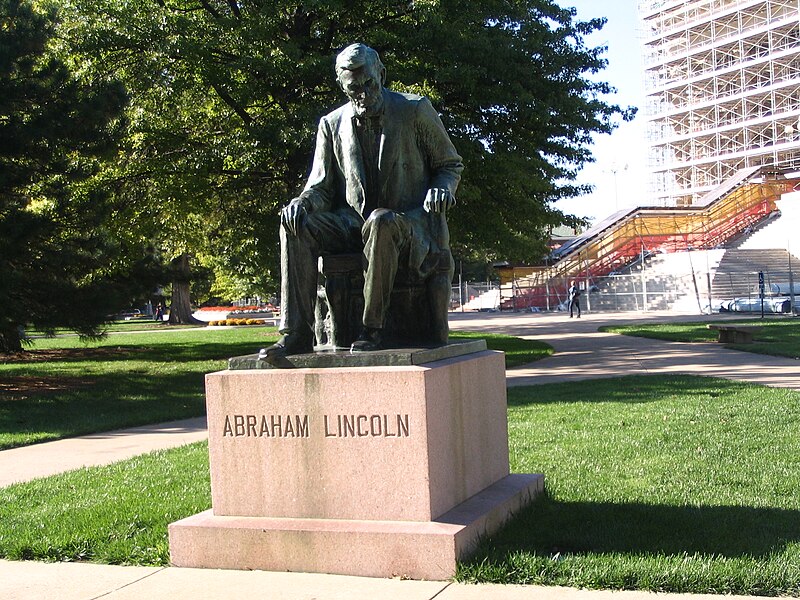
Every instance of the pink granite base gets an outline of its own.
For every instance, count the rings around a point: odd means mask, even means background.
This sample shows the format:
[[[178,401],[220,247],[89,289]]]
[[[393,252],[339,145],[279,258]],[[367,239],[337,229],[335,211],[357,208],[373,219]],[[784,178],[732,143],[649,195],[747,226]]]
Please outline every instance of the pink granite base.
[[[509,473],[504,354],[485,351],[419,366],[224,371],[207,375],[206,385],[213,514],[223,516],[431,521]]]
[[[173,523],[169,527],[171,562],[176,566],[212,568],[327,573],[374,577],[400,577],[429,580],[446,580],[454,575],[457,562],[472,553],[481,537],[494,533],[514,514],[530,502],[543,488],[543,476],[511,474],[431,522],[216,516],[209,510]]]
[[[502,352],[483,351],[420,365],[223,371],[206,377],[212,509],[169,525],[171,560],[176,566],[314,572],[383,577],[401,576],[420,579],[446,579],[454,575],[457,561],[471,553],[480,537],[492,533],[543,489],[542,475],[509,475],[505,366]]]

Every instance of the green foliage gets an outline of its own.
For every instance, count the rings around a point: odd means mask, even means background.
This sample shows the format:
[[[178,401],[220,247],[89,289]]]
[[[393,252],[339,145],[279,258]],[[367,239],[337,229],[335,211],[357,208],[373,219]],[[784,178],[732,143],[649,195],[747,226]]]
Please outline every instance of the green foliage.
[[[108,215],[104,192],[90,183],[102,160],[113,155],[125,94],[115,81],[91,86],[80,83],[64,63],[48,51],[54,28],[53,15],[36,12],[30,3],[17,0],[0,0],[0,133],[0,352],[20,350],[20,326],[31,324],[46,330],[66,324],[89,336],[108,315],[126,305],[138,282],[146,281],[153,262],[140,254],[122,259],[123,251],[106,227]]]
[[[575,22],[573,11],[560,8],[551,0],[527,0],[466,3],[449,0],[425,1],[319,0],[309,3],[258,0],[185,2],[138,0],[53,0],[66,8],[61,33],[68,42],[66,52],[97,80],[121,78],[131,96],[124,150],[117,164],[104,177],[118,199],[115,222],[131,236],[156,240],[170,256],[186,252],[219,257],[213,267],[229,281],[251,281],[250,293],[275,291],[278,209],[300,191],[309,165],[318,117],[345,100],[333,82],[333,56],[351,41],[364,41],[380,51],[389,70],[390,88],[423,92],[431,96],[467,165],[458,203],[450,218],[458,253],[482,258],[537,259],[544,251],[544,230],[570,219],[552,207],[555,200],[584,191],[573,183],[574,175],[591,156],[587,147],[592,134],[611,131],[615,120],[630,113],[604,101],[609,86],[588,79],[605,66],[601,48],[588,48],[582,38],[603,26],[602,20]]]

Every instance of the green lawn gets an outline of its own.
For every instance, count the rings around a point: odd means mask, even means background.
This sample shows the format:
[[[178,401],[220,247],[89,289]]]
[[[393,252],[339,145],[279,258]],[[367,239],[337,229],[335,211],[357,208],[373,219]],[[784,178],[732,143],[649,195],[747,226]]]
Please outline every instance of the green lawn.
[[[505,354],[506,367],[511,368],[523,365],[552,355],[554,348],[543,342],[530,340],[499,334],[480,332],[467,332],[453,331],[450,336],[451,341],[482,339],[486,340],[488,349],[495,350],[502,350]]]
[[[710,378],[645,376],[509,389],[510,449],[513,472],[545,472],[547,494],[513,520],[496,538],[487,540],[475,560],[459,567],[459,580],[681,592],[774,595],[798,595],[800,589],[800,393]],[[14,559],[87,560],[136,564],[168,564],[166,524],[211,506],[206,444],[196,444],[104,467],[88,469],[0,489],[0,556]]]
[[[110,335],[101,341],[84,343],[74,337],[39,338],[23,360],[0,358],[0,449],[77,435],[204,415],[204,374],[226,368],[227,357],[255,352],[262,346],[277,338],[275,328],[244,327],[218,330],[192,329]]]
[[[204,374],[226,368],[228,357],[253,353],[277,339],[277,329],[267,327],[238,327],[223,329],[194,329],[151,331],[110,335],[101,341],[83,342],[73,336],[38,339],[23,358],[0,357],[0,450],[28,444],[95,432],[205,415]],[[485,337],[490,348],[507,351],[508,366],[531,362],[547,355],[553,350],[546,344],[493,334],[453,334],[453,340]]]
[[[800,319],[787,318],[749,319],[720,322],[724,324],[738,324],[763,327],[756,335],[752,344],[726,344],[727,347],[750,352],[795,358],[800,358]],[[653,324],[639,324],[620,326],[603,326],[599,330],[627,335],[682,342],[717,342],[717,332],[707,328],[707,322],[689,322],[685,323]]]
[[[709,378],[649,376],[509,389],[510,450],[513,472],[545,472],[547,495],[523,513],[496,538],[487,542],[475,561],[460,568],[461,580],[566,585],[575,587],[769,595],[800,594],[800,392]]]
[[[207,443],[202,442],[167,451],[156,452],[102,467],[82,469],[26,483],[0,488],[0,557],[17,560],[73,561],[82,560],[113,564],[165,565],[169,563],[167,524],[210,507],[210,484]]]

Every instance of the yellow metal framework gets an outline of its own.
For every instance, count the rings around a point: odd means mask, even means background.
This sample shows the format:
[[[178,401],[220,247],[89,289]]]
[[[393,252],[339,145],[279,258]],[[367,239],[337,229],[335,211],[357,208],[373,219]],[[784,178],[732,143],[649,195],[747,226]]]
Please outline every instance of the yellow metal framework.
[[[565,295],[569,280],[578,279],[590,286],[594,280],[626,267],[637,260],[658,253],[669,253],[691,249],[708,249],[720,247],[766,218],[777,209],[776,203],[782,195],[800,185],[800,180],[788,179],[765,179],[759,182],[747,181],[733,185],[715,200],[711,197],[705,206],[639,208],[621,214],[597,232],[590,231],[557,260],[553,265],[516,280],[511,297],[500,302],[503,308],[547,307],[549,295]]]

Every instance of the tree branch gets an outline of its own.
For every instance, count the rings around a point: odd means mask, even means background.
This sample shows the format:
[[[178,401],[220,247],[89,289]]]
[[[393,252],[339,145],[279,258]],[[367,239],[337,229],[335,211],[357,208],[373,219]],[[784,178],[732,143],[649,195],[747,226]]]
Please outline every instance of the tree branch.
[[[212,6],[210,4],[207,0],[200,0],[200,3],[206,11],[210,13],[215,19],[220,19],[221,16],[219,12]]]
[[[253,121],[253,119],[242,106],[241,106],[223,89],[215,82],[211,82],[211,86],[218,95],[244,122],[245,126],[250,127]]]

